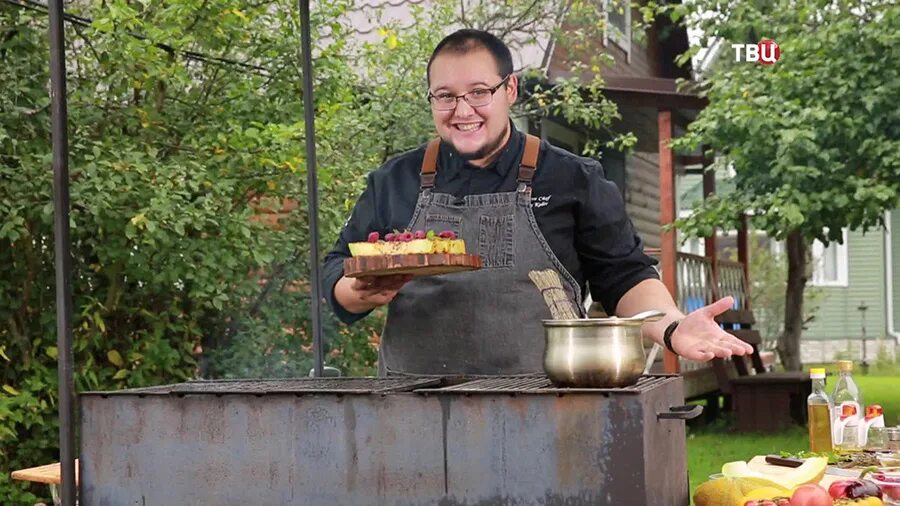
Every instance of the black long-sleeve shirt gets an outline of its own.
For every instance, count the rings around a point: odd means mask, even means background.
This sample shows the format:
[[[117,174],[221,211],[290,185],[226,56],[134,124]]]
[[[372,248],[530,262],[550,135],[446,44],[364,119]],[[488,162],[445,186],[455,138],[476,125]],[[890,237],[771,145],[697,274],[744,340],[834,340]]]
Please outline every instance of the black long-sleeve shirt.
[[[532,189],[532,207],[538,226],[552,250],[585,292],[588,283],[593,300],[601,302],[606,311],[612,315],[620,298],[635,285],[646,279],[658,279],[654,260],[643,253],[642,243],[625,211],[625,206],[617,186],[605,178],[603,169],[598,161],[578,156],[542,141]],[[347,312],[334,298],[334,286],[343,275],[343,259],[350,256],[348,243],[365,241],[370,232],[377,231],[382,235],[395,230],[403,230],[408,226],[415,208],[420,186],[419,174],[425,149],[423,144],[418,149],[399,155],[368,175],[367,184],[333,248],[325,257],[323,271],[323,290],[337,316],[346,323],[351,323],[367,315]],[[440,147],[434,191],[458,196],[514,191],[517,187],[517,176],[524,143],[524,135],[513,127],[510,140],[497,160],[488,167],[479,168],[463,160],[453,148],[444,143]]]

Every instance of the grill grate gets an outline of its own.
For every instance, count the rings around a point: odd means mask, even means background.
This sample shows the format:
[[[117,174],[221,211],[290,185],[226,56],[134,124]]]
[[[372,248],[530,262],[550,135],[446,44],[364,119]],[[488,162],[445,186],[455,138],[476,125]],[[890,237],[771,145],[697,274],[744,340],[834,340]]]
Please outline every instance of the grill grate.
[[[530,376],[513,376],[472,378],[458,377],[394,378],[355,377],[333,378],[259,379],[227,380],[200,380],[183,383],[105,392],[86,392],[81,395],[122,396],[207,394],[220,395],[310,394],[381,394],[403,392],[415,392],[427,394],[543,394],[557,395],[570,393],[613,394],[639,394],[649,391],[670,380],[674,375],[645,375],[634,385],[623,388],[559,388],[554,386],[545,375]]]
[[[243,394],[256,395],[289,393],[330,394],[377,394],[410,391],[440,384],[441,380],[437,378],[386,378],[348,377],[346,378],[313,378],[234,380],[199,380],[178,384],[104,392],[86,392],[86,394],[99,394],[104,396],[121,395],[146,395],[225,394]]]
[[[543,376],[521,377],[503,377],[478,379],[455,385],[435,388],[431,387],[417,389],[416,392],[434,394],[448,393],[457,394],[550,394],[556,395],[568,393],[617,394],[639,394],[649,391],[670,380],[675,375],[649,375],[641,377],[636,384],[622,388],[559,388],[553,385],[547,377]]]

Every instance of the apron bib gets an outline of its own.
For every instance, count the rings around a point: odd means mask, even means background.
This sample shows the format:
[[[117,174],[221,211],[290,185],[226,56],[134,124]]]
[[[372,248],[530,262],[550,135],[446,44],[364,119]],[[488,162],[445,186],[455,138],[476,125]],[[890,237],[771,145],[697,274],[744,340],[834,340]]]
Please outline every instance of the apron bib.
[[[552,251],[538,227],[531,206],[531,185],[537,162],[540,139],[528,134],[518,176],[517,191],[457,197],[433,191],[439,138],[430,142],[422,165],[420,194],[408,230],[453,230],[466,244],[467,253],[481,255],[481,270],[417,278],[406,284],[390,304],[380,346],[379,370],[382,375],[514,375],[542,373],[545,341],[542,319],[552,318],[542,295],[529,277],[529,271],[553,269],[558,272],[567,296],[582,317],[584,313],[579,286]]]

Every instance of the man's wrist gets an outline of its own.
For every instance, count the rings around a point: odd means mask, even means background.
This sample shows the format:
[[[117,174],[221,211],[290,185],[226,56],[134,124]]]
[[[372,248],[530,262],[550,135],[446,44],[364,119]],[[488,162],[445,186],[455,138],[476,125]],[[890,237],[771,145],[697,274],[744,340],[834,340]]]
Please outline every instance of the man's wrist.
[[[677,354],[672,344],[671,339],[681,320],[674,320],[667,326],[663,333],[663,343],[666,348],[671,352]]]

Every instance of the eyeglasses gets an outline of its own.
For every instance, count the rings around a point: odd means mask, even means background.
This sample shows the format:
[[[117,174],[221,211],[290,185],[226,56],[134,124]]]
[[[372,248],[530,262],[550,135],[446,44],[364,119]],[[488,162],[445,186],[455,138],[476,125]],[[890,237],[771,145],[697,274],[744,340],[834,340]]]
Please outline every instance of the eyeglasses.
[[[428,95],[428,99],[434,110],[447,111],[455,109],[460,98],[463,98],[471,107],[482,107],[490,104],[496,91],[505,84],[511,76],[509,73],[501,82],[494,86],[489,88],[478,88],[462,95],[455,95],[443,92],[436,95],[429,91]]]

